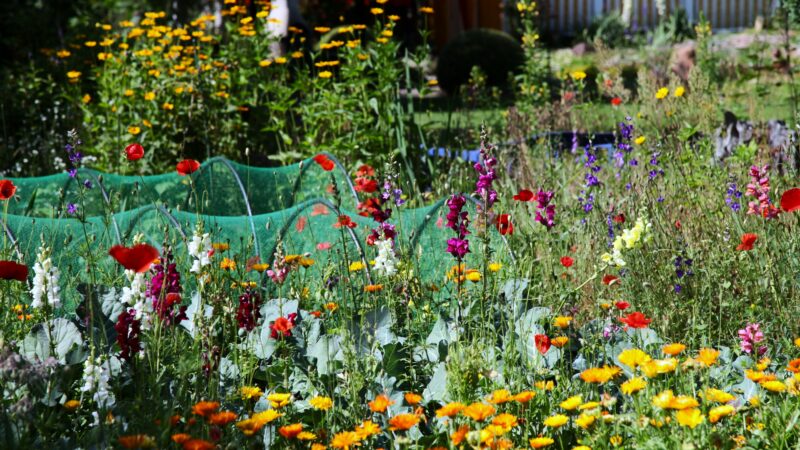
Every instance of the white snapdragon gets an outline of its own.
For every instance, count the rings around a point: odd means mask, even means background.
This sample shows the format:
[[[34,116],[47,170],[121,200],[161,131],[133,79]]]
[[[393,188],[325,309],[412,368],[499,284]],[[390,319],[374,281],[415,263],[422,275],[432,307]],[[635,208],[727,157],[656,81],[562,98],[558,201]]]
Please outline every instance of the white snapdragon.
[[[34,308],[41,308],[46,304],[54,309],[60,307],[60,289],[59,284],[60,272],[58,268],[53,265],[50,255],[50,249],[42,245],[39,249],[36,262],[33,267],[34,273],[31,292],[32,298],[31,306]]]
[[[132,307],[136,312],[135,319],[142,321],[142,329],[149,329],[150,318],[153,311],[152,303],[147,299],[145,273],[137,273],[131,270],[125,270],[125,275],[129,282],[129,286],[123,287],[120,301],[126,310]],[[116,321],[116,318],[111,319]]]
[[[393,249],[393,241],[390,239],[382,239],[377,240],[375,243],[378,253],[375,262],[374,269],[377,273],[389,276],[394,276],[397,272],[398,261]]]
[[[100,408],[111,408],[115,403],[115,397],[110,387],[111,372],[111,361],[102,355],[97,357],[94,361],[90,358],[85,361],[83,375],[83,384],[80,389],[83,392],[91,394],[93,399]]]
[[[192,266],[190,270],[191,273],[200,274],[203,268],[211,264],[211,260],[210,253],[213,248],[209,233],[200,234],[200,230],[196,231],[188,245],[188,250],[189,254],[193,259]]]

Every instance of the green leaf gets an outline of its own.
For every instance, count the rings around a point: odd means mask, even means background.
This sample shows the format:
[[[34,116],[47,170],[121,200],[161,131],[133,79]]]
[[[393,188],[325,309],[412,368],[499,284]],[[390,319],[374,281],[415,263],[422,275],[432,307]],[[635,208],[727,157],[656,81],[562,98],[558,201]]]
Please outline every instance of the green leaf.
[[[64,318],[57,318],[52,321],[36,325],[24,339],[20,351],[29,359],[35,359],[44,360],[51,356],[55,357],[63,364],[76,364],[81,362],[86,358],[82,348],[83,344],[83,339],[76,325]]]
[[[440,402],[440,403],[445,401],[447,392],[447,372],[445,363],[441,362],[437,366],[431,379],[428,385],[423,392],[423,397],[426,403],[433,401]]]

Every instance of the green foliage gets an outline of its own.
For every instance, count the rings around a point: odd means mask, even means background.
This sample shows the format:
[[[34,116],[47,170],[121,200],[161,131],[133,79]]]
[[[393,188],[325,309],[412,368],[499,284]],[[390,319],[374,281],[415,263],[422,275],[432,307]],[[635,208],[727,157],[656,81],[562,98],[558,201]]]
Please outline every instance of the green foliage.
[[[626,45],[627,41],[626,35],[627,31],[627,27],[618,12],[611,12],[602,15],[594,19],[587,29],[583,31],[584,41],[589,42],[599,41],[609,48],[617,48]]]

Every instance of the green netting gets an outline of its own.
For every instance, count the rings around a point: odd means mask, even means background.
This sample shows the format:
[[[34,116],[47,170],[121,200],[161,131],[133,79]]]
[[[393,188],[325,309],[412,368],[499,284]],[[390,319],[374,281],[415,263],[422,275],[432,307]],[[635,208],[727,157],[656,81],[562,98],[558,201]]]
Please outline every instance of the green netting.
[[[366,237],[377,224],[372,218],[359,216],[355,210],[358,199],[345,170],[337,164],[337,171],[325,172],[313,161],[278,169],[253,168],[214,158],[193,175],[194,192],[190,189],[189,178],[172,175],[129,177],[86,171],[78,176],[82,179],[91,174],[98,185],[86,192],[96,204],[85,202],[87,213],[84,220],[64,215],[56,205],[76,201],[68,195],[52,192],[66,185],[71,190],[67,175],[14,180],[21,200],[12,202],[12,214],[5,216],[5,248],[10,249],[29,266],[33,266],[39,246],[44,242],[51,248],[53,261],[71,283],[88,282],[87,266],[92,265],[101,273],[120,274],[120,269],[108,255],[108,249],[115,244],[131,244],[135,234],[142,234],[145,241],[162,250],[168,244],[183,272],[189,266],[187,245],[199,222],[215,242],[226,242],[231,246],[227,254],[240,262],[255,257],[271,265],[277,245],[281,241],[284,254],[307,254],[317,262],[302,273],[318,280],[334,264],[341,266],[342,259],[369,261],[375,258],[375,250],[365,244]],[[454,233],[442,225],[447,208],[442,200],[432,205],[415,209],[397,208],[390,221],[397,226],[396,252],[414,267],[414,275],[426,282],[440,282],[455,261],[445,251],[447,239]],[[350,216],[357,225],[354,229],[333,227],[342,214]],[[341,210],[335,204],[335,196],[328,189],[333,182],[340,187]],[[504,244],[502,236],[492,231],[492,245],[496,251]],[[65,291],[67,310],[73,309],[78,301]],[[508,262],[509,251],[498,251],[498,260]],[[365,270],[365,282],[377,281]],[[471,266],[477,256],[469,255],[466,265]],[[199,210],[192,199],[196,197],[202,199]],[[468,202],[468,209],[474,212],[476,205]]]

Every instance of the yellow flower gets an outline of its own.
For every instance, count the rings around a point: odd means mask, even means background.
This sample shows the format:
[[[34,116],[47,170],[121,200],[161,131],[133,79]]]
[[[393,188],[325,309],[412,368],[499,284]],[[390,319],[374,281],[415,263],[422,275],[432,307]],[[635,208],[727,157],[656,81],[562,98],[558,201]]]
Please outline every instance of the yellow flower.
[[[236,268],[236,262],[233,260],[229,258],[225,257],[221,262],[220,264],[220,268],[224,270],[235,270]]]
[[[701,411],[697,408],[690,408],[681,410],[676,413],[676,417],[680,425],[688,427],[692,429],[706,421]]]
[[[694,398],[689,396],[683,395],[673,397],[670,401],[669,406],[670,409],[682,410],[686,409],[695,408],[699,405],[698,401]]]
[[[560,407],[565,410],[570,411],[575,409],[582,404],[582,399],[581,395],[576,395],[569,398],[560,403]]]
[[[309,404],[315,409],[325,411],[329,410],[333,406],[333,402],[331,398],[323,396],[318,396],[309,400]]]
[[[71,54],[72,53],[68,50],[63,49],[61,50],[60,50],[56,53],[57,57],[62,58],[60,59],[68,58]]]
[[[711,348],[703,348],[699,350],[699,352],[696,361],[707,367],[715,364],[721,352]]]
[[[355,431],[360,439],[363,440],[368,438],[371,436],[376,435],[381,433],[381,429],[379,425],[370,420],[367,420],[357,427]]]
[[[291,403],[292,395],[291,393],[274,393],[267,396],[267,400],[268,399],[272,407],[276,409],[281,408]]]
[[[318,75],[319,78],[326,79],[331,78],[333,74],[329,71],[320,71]]]
[[[456,402],[452,402],[445,405],[441,408],[436,411],[436,416],[440,418],[443,417],[448,417],[452,418],[458,414],[466,408],[466,405]]]
[[[492,424],[501,428],[504,434],[505,433],[509,432],[512,428],[517,426],[518,422],[517,417],[511,414],[503,413],[498,415],[492,420]]]
[[[604,366],[600,368],[592,368],[584,370],[580,375],[582,380],[588,383],[594,383],[603,384],[609,381],[620,373],[622,370],[617,367]]]
[[[546,437],[538,437],[529,440],[530,446],[535,449],[543,448],[551,445],[555,442],[552,438]]]
[[[81,76],[81,72],[77,71],[69,71],[68,73],[67,71],[67,76],[70,81],[72,81],[76,80]]]
[[[384,10],[381,8],[377,8],[371,8],[370,10],[371,14],[375,15],[379,15],[384,13]]]
[[[481,279],[481,273],[474,269],[471,269],[467,271],[465,278],[470,281],[475,282],[479,282]]]
[[[706,401],[721,403],[727,403],[735,399],[735,396],[729,393],[723,391],[719,389],[711,388],[705,389],[704,397]]]
[[[591,447],[583,445],[578,445],[580,446],[573,447],[572,450],[592,450]]]
[[[279,413],[273,409],[269,409],[255,414],[248,419],[236,423],[237,428],[239,428],[245,436],[252,436],[263,428],[267,424],[284,415]]]
[[[552,345],[558,348],[561,348],[566,345],[569,341],[569,337],[563,336],[557,336],[559,337],[554,337],[551,341]]]
[[[500,404],[508,402],[513,400],[513,399],[509,391],[505,389],[501,389],[499,390],[495,390],[487,399],[487,401],[493,404]]]
[[[648,378],[653,378],[660,374],[669,373],[673,372],[677,368],[678,360],[674,358],[669,358],[667,359],[661,359],[649,361],[640,365],[639,368]]]
[[[630,395],[639,391],[643,389],[647,386],[647,382],[642,378],[637,377],[629,380],[623,383],[620,387],[621,391],[625,394]]]
[[[761,405],[760,397],[756,395],[756,396],[751,397],[749,401],[748,402],[750,405],[757,408],[758,407]]]
[[[568,316],[559,316],[554,319],[553,325],[557,327],[563,329],[568,328],[573,318]]]
[[[334,448],[349,450],[353,447],[360,445],[360,439],[359,435],[355,432],[348,431],[344,431],[339,433],[335,435],[330,444],[331,447]]]
[[[290,56],[294,59],[298,59],[303,57],[303,53],[299,51],[292,52]]]
[[[259,387],[251,386],[243,386],[240,390],[241,396],[243,400],[248,400],[261,397],[263,395],[263,391]]]
[[[782,381],[776,380],[769,380],[771,381],[766,381],[759,383],[763,388],[771,392],[778,393],[784,392],[788,388]]]
[[[149,101],[155,99],[155,92],[151,91],[144,94],[144,100]]]
[[[576,425],[583,429],[587,429],[593,425],[596,420],[596,416],[588,414],[582,413],[575,420]]]
[[[349,271],[352,272],[363,270],[365,267],[364,263],[361,261],[353,261],[349,266]]]
[[[141,131],[141,129],[137,126],[129,126],[128,128],[128,132],[133,135],[138,135]]]
[[[279,58],[275,58],[274,62],[277,64],[284,64],[288,61],[287,58],[283,57],[277,57]]]
[[[643,144],[646,140],[646,137],[644,136],[639,136],[634,140],[635,144],[639,145]]]
[[[670,408],[671,403],[674,398],[674,393],[670,390],[666,390],[656,395],[652,400],[652,404],[657,407],[664,409]]]
[[[545,426],[553,428],[557,428],[563,426],[569,421],[568,417],[562,414],[558,414],[547,418],[542,422]]]
[[[680,86],[676,88],[673,95],[676,97],[681,97],[683,96],[685,92],[685,88],[682,86]]]
[[[633,369],[642,364],[649,362],[651,358],[647,353],[639,349],[628,349],[624,350],[619,354],[618,358],[620,362]]]
[[[463,409],[462,414],[476,421],[481,422],[492,416],[497,411],[493,406],[482,403],[474,403]]]
[[[675,356],[683,352],[686,348],[685,344],[677,343],[671,343],[673,344],[668,344],[663,347],[662,350],[663,353],[670,356]]]
[[[799,337],[794,340],[794,344],[796,347],[800,347],[800,337]]]
[[[497,262],[493,262],[495,263],[490,263],[488,266],[489,271],[497,273],[502,267],[502,264]]]
[[[91,102],[91,97],[89,94],[85,94],[82,98],[82,102],[85,104],[87,104]]]
[[[583,71],[575,71],[570,74],[570,76],[576,81],[584,80],[587,76],[587,74]]]
[[[523,391],[513,396],[513,400],[520,403],[524,403],[523,404],[528,402],[535,397],[536,393],[532,391]]]
[[[130,89],[126,89],[124,92],[124,96],[129,97],[134,95],[134,91]]]
[[[549,391],[553,390],[554,386],[555,386],[553,381],[551,380],[547,380],[549,381],[539,381],[534,383],[534,387],[541,390]]]
[[[662,87],[657,91],[655,95],[656,99],[660,100],[666,98],[669,93],[669,89],[665,87]]]
[[[262,60],[259,62],[259,66],[262,67],[267,67],[271,65],[272,63],[272,61],[270,60]]]
[[[731,405],[722,405],[711,409],[708,414],[709,416],[709,421],[712,423],[716,423],[723,417],[729,416],[735,414],[735,408]]]
[[[162,106],[163,109],[169,111],[173,110],[174,109],[174,105],[170,103],[166,102],[164,102]]]
[[[582,411],[587,410],[598,408],[601,404],[600,402],[592,401],[580,405],[578,409]]]
[[[615,447],[619,446],[623,441],[623,439],[621,436],[617,435],[613,436],[609,439],[610,444]]]
[[[97,42],[93,41],[87,41],[83,44],[87,47],[91,48],[96,46],[97,44]]]
[[[419,10],[421,13],[428,14],[432,14],[434,13],[434,9],[431,7],[420,7]]]

